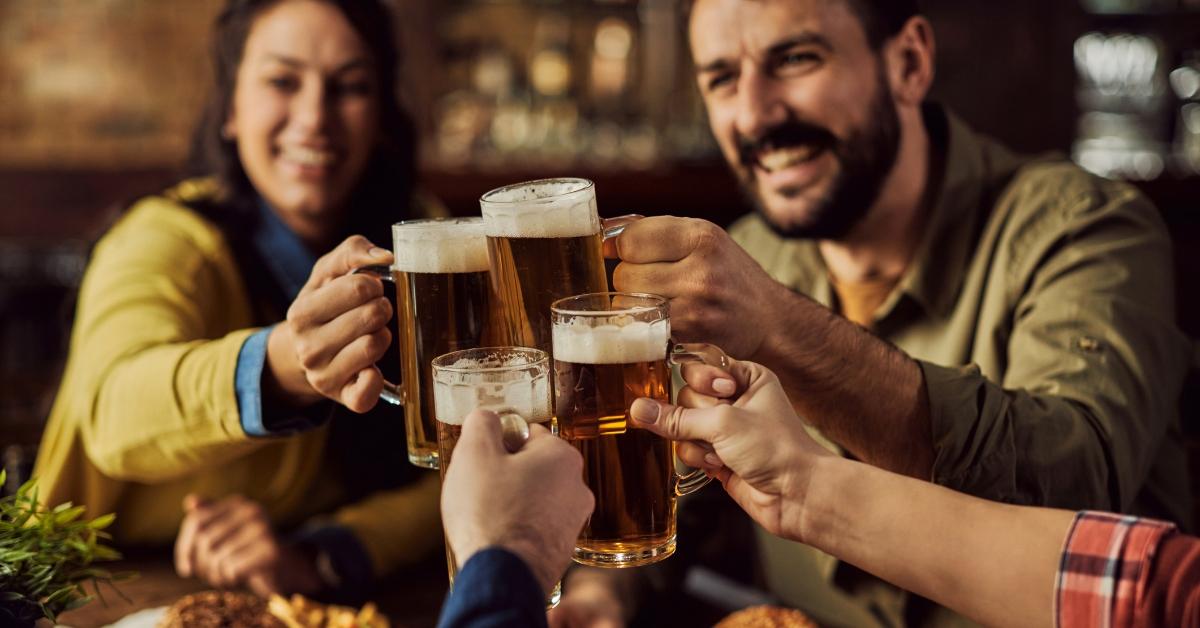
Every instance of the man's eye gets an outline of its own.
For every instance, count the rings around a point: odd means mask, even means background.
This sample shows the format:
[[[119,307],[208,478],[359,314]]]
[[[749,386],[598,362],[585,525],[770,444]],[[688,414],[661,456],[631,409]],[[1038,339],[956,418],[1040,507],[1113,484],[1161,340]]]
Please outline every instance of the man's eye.
[[[726,86],[732,84],[734,78],[732,73],[722,73],[711,76],[708,80],[706,87],[708,91],[714,91]]]
[[[816,54],[811,52],[790,52],[780,57],[779,62],[779,67],[791,67],[816,63],[820,61],[820,57]]]

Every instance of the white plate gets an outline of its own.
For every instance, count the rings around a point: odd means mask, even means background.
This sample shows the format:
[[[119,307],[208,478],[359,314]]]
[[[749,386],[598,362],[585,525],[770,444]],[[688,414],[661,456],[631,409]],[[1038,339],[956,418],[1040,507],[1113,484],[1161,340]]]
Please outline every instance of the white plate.
[[[147,609],[132,613],[109,625],[108,628],[155,628],[166,613],[169,608],[165,606]]]

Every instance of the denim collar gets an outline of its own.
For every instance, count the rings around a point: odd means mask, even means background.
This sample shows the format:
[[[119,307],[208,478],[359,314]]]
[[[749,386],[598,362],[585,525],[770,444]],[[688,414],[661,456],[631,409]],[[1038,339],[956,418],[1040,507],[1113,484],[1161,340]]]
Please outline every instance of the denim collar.
[[[253,245],[267,266],[273,278],[282,289],[289,302],[293,301],[309,278],[316,259],[297,235],[281,220],[276,212],[265,199],[260,199],[258,206],[260,222],[253,236]]]

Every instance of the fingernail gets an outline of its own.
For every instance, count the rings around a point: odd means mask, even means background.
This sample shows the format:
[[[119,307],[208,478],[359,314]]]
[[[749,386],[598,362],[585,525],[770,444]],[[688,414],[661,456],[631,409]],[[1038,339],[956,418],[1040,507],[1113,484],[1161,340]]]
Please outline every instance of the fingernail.
[[[630,408],[630,416],[637,422],[651,424],[657,421],[659,414],[659,407],[657,403],[647,398],[639,398],[633,402]]]
[[[378,247],[372,247],[368,252],[369,257],[379,258],[391,256],[391,252],[385,249]]]
[[[722,466],[723,464],[719,457],[714,453],[706,453],[704,457],[705,463],[709,465],[715,467]]]
[[[724,378],[713,379],[712,386],[715,392],[722,394],[731,394],[736,392],[736,383],[732,380]]]

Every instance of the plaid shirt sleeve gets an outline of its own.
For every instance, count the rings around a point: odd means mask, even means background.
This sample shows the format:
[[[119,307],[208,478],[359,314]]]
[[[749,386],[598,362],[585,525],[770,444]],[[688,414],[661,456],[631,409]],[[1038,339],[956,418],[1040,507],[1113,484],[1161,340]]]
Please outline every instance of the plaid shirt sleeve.
[[[1164,536],[1175,530],[1175,524],[1110,513],[1082,511],[1077,514],[1068,534],[1061,559],[1056,584],[1055,609],[1056,625],[1065,628],[1080,626],[1116,627],[1133,626],[1135,619],[1135,612],[1146,593],[1146,586],[1155,552]]]

